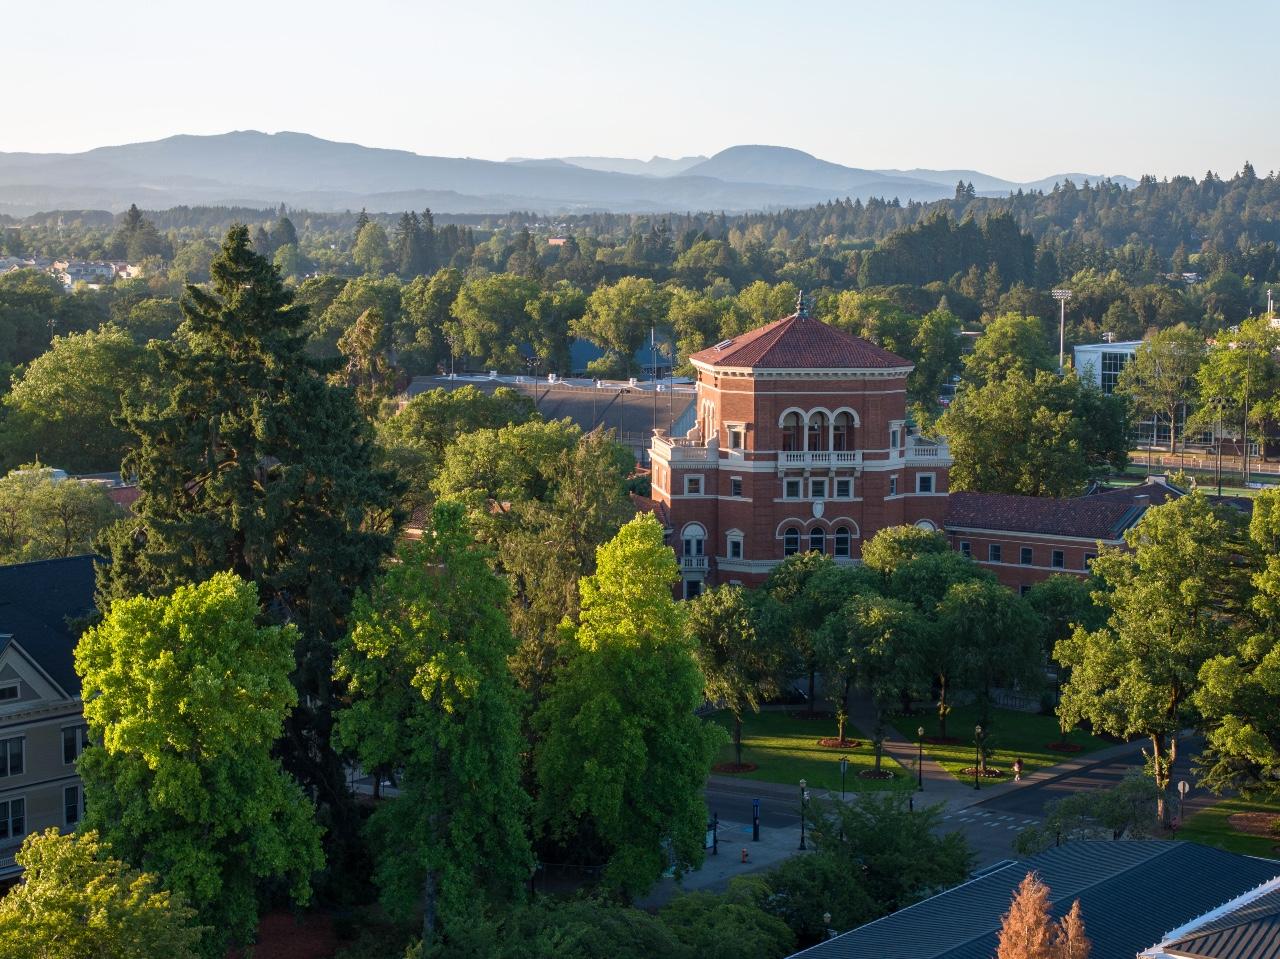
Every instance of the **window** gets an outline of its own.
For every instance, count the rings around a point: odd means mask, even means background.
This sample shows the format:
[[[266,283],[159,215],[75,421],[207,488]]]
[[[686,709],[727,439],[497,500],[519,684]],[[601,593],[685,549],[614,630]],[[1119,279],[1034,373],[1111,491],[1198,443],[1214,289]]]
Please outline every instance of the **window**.
[[[1033,549],[1025,546],[1020,548],[1020,565],[1033,565]]]
[[[16,681],[0,684],[0,702],[12,700],[16,700],[19,696],[20,692],[20,683]]]
[[[789,499],[797,499],[801,498],[801,480],[797,478],[795,479],[788,479],[784,481],[784,498]]]
[[[784,556],[790,556],[799,553],[800,533],[799,528],[791,527],[784,532],[783,540],[784,544],[783,548]]]
[[[730,536],[727,542],[728,550],[728,557],[731,559],[741,559],[743,555],[743,541],[741,536]]]
[[[934,492],[934,474],[929,473],[918,474],[916,478],[916,492],[920,494],[930,494]]]
[[[1029,594],[1032,588],[1030,584],[1024,584],[1020,586],[1020,596],[1025,597]]]
[[[890,450],[898,450],[900,443],[900,432],[896,427],[890,431]]]
[[[814,451],[824,451],[828,449],[829,435],[829,420],[826,414],[819,411],[811,414],[808,422],[807,433],[807,450]]]
[[[82,813],[82,800],[80,786],[73,785],[64,788],[64,824],[69,827],[76,825],[80,820]]]
[[[686,580],[684,583],[684,599],[694,599],[700,595],[702,591],[703,584],[702,580]]]
[[[895,475],[889,477],[889,496],[896,496],[898,492],[898,477]]]
[[[743,494],[743,490],[742,479],[739,477],[733,477],[730,481],[730,495],[734,497],[741,497]]]
[[[1065,568],[1065,554],[1063,550],[1053,550],[1052,555],[1052,564],[1053,568],[1060,569]]]
[[[834,536],[834,555],[837,557],[851,557],[851,541],[852,537],[849,528],[841,526],[836,529]]]
[[[1089,570],[1093,561],[1097,559],[1097,553],[1088,552],[1083,555],[1083,562],[1082,569]]]
[[[14,776],[22,774],[24,770],[24,739],[20,737],[0,740],[0,777],[7,776]]]
[[[809,551],[821,553],[825,552],[825,532],[820,528],[814,528],[809,535]]]
[[[959,545],[961,555],[967,558],[971,558],[971,543],[967,541],[961,541]]]
[[[87,731],[87,726],[82,725],[62,728],[62,740],[64,764],[73,764],[88,744]]]
[[[705,555],[705,541],[702,529],[699,525],[694,531],[686,531],[683,538],[684,557],[700,557]]]
[[[685,495],[700,495],[702,492],[702,477],[699,475],[685,476]]]
[[[729,448],[737,450],[743,449],[745,445],[745,429],[741,426],[732,426],[728,428]]]
[[[827,490],[826,479],[813,478],[810,482],[810,486],[811,498],[816,499],[825,499]]]
[[[834,486],[835,492],[835,498],[842,499],[847,499],[852,498],[852,480],[848,479],[837,479]]]
[[[1118,352],[1102,352],[1101,357],[1100,386],[1105,394],[1110,395],[1114,393],[1120,374],[1131,358],[1131,354]]]
[[[1002,561],[1002,548],[1000,544],[989,544],[988,551],[988,561],[998,563]]]
[[[13,798],[8,800],[0,800],[0,840],[10,840],[22,837],[25,833],[25,798]]]
[[[849,412],[841,412],[836,415],[833,422],[832,437],[832,450],[837,451],[850,451],[854,449],[854,420]]]
[[[782,451],[798,451],[803,449],[803,420],[798,412],[791,412],[784,417],[782,423]]]

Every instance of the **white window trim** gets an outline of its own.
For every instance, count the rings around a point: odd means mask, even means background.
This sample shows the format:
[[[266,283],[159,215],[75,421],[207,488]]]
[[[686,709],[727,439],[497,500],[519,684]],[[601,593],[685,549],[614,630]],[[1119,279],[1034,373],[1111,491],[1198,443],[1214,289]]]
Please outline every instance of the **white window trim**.
[[[798,478],[784,478],[783,485],[783,499],[788,500],[802,500],[804,491],[803,480]],[[795,496],[788,494],[789,484],[795,483],[797,491]]]
[[[932,472],[925,472],[915,474],[915,493],[918,495],[933,495],[938,492],[936,474]],[[930,482],[930,488],[927,492],[920,488],[920,481],[927,477]]]
[[[733,485],[736,481],[739,487],[744,489],[743,478],[740,476],[736,476],[730,475],[730,498],[737,498],[744,497],[744,493],[733,494]]]
[[[0,690],[13,689],[17,690],[14,696],[6,698],[0,698],[0,703],[15,702],[20,699],[22,682],[19,678],[11,680],[0,681]]]
[[[20,776],[26,774],[28,767],[25,754],[25,733],[16,735],[10,735],[0,736],[0,744],[5,749],[4,756],[5,769],[0,776],[0,780],[7,779],[12,776]],[[21,759],[21,771],[17,773],[9,772],[8,767],[8,742],[16,739],[19,743],[19,751]]]
[[[26,794],[5,796],[1,802],[10,804],[6,815],[5,822],[10,834],[4,841],[10,843],[23,838],[29,834],[29,809],[26,803]],[[11,826],[13,818],[11,805],[14,800],[23,802],[23,831],[15,835]]]
[[[683,477],[684,481],[684,495],[704,495],[705,491],[704,479],[703,474],[687,474]],[[696,492],[690,490],[691,481],[698,483],[698,489]]]
[[[69,829],[78,825],[84,819],[84,792],[82,786],[78,783],[70,785],[64,786],[63,791],[63,800],[62,805],[63,809],[64,827]],[[66,794],[68,789],[75,789],[77,793],[76,808],[77,806],[77,819],[73,822],[68,820],[66,814],[67,807]]]
[[[810,477],[810,499],[819,500],[817,499],[825,500],[829,498],[830,487],[828,479],[824,477]],[[815,491],[815,484],[822,484],[824,491],[820,494]]]

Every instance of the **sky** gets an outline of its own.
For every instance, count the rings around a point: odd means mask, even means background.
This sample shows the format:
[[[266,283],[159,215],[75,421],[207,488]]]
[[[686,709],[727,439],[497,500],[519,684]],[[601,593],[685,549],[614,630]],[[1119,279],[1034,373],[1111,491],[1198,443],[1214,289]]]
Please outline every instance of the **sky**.
[[[19,0],[1,0],[0,51],[7,95],[0,121],[0,151],[75,152],[96,146],[241,129],[300,131],[331,139],[429,154],[494,159],[584,154],[635,157],[707,154],[744,142],[785,145],[858,168],[967,168],[1022,181],[1062,172],[1172,175],[1234,172],[1247,159],[1262,173],[1280,165],[1280,120],[1276,116],[1280,3],[1275,0],[1052,2],[1045,0],[540,0],[306,0],[116,0],[61,0],[54,17]]]

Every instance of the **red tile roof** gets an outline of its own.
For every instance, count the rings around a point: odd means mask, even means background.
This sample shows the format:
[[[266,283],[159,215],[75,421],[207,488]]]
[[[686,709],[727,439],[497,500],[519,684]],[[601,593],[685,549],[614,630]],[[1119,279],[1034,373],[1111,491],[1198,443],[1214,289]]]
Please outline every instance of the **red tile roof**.
[[[794,314],[691,355],[691,360],[714,366],[744,368],[793,369],[904,369],[912,366],[911,362],[865,340],[846,333],[818,320]]]
[[[1123,532],[1139,519],[1146,507],[1157,503],[1155,491],[1143,486],[1100,494],[1069,498],[1056,498],[968,492],[951,492],[948,497],[948,510],[944,525],[948,529],[961,528],[999,532],[1018,532],[1116,541],[1122,537]],[[1146,504],[1134,502],[1141,494],[1150,497]],[[1169,489],[1162,487],[1160,503]]]
[[[666,530],[671,528],[670,515],[667,505],[661,501],[632,492],[629,497],[639,513],[653,513]]]

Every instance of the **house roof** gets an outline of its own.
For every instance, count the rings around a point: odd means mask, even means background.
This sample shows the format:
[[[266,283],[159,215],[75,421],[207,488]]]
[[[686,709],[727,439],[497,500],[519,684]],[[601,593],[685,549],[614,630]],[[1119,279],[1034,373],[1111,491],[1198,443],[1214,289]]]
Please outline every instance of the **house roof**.
[[[869,342],[799,312],[691,355],[690,361],[716,367],[776,369],[837,369],[868,370],[911,369],[911,362]]]
[[[944,527],[1067,536],[1113,541],[1120,539],[1124,532],[1137,521],[1148,506],[1157,505],[1181,495],[1179,491],[1156,481],[1137,486],[1100,492],[1078,497],[1058,498],[967,492],[951,492]]]
[[[1074,841],[1027,859],[1012,861],[942,893],[796,954],[809,959],[988,959],[996,953],[998,931],[1016,888],[1028,872],[1034,871],[1050,889],[1051,915],[1061,918],[1079,898],[1086,934],[1093,943],[1091,959],[1130,959],[1162,938],[1168,931],[1280,875],[1280,862],[1247,857],[1183,841]]]
[[[67,621],[93,613],[95,584],[94,556],[83,556],[12,565],[0,566],[0,634],[9,634],[49,677],[71,696],[79,695],[80,683],[74,668],[74,651],[78,637]]]
[[[666,530],[671,528],[671,521],[669,509],[665,503],[659,500],[641,495],[637,493],[630,493],[630,499],[639,513],[653,513]]]
[[[1157,953],[1189,959],[1280,959],[1280,889],[1274,889],[1198,926],[1192,931],[1161,946]]]

